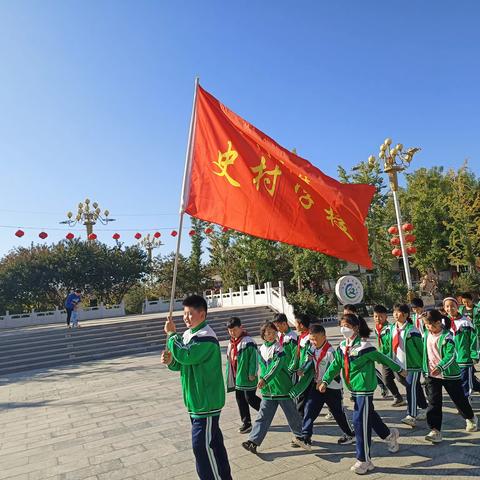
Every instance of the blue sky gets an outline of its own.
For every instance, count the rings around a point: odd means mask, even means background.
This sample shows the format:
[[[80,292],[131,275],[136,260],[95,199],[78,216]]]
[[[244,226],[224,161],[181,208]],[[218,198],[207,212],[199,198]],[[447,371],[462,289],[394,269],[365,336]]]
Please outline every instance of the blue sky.
[[[393,2],[367,0],[331,1],[197,1],[7,0],[0,2],[0,149],[1,183],[0,224],[16,228],[0,228],[0,256],[16,245],[28,245],[43,228],[50,234],[48,241],[60,240],[70,229],[57,223],[85,197],[96,200],[118,220],[107,228],[117,229],[130,244],[135,232],[162,231],[164,255],[175,247],[169,231],[177,226],[179,198],[195,74],[200,76],[201,84],[221,101],[288,148],[296,147],[299,153],[328,174],[336,177],[336,165],[352,166],[376,152],[386,135],[409,146],[422,146],[422,152],[415,160],[415,167],[438,165],[459,167],[467,157],[471,167],[479,174],[480,40],[480,3],[476,1],[416,0]],[[19,241],[13,234],[17,227],[35,226]],[[99,226],[98,238],[108,241],[113,232]],[[188,235],[181,249],[189,252]]]

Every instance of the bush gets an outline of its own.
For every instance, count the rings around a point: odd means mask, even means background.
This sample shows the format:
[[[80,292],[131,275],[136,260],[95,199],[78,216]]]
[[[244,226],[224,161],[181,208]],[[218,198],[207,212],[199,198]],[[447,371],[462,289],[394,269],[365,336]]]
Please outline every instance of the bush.
[[[293,307],[295,312],[299,312],[318,317],[326,317],[336,313],[336,307],[331,298],[326,295],[317,295],[309,290],[305,289],[296,292],[287,294],[287,300]]]

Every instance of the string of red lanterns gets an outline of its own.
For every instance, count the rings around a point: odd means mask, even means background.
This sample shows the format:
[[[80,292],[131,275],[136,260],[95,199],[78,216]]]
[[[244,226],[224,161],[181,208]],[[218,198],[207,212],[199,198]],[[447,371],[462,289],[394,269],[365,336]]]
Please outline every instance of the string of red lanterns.
[[[413,255],[417,253],[417,248],[413,244],[416,240],[416,235],[409,233],[414,230],[414,226],[410,223],[405,223],[402,227],[402,231],[405,232],[404,239],[407,244],[406,250],[408,255]],[[394,225],[388,228],[388,233],[393,236],[390,240],[390,244],[395,247],[391,252],[393,256],[398,258],[402,257],[402,252],[401,248],[399,248],[401,244],[398,227]]]
[[[214,231],[214,226],[210,225],[203,230],[206,235],[211,235]],[[21,238],[25,236],[25,232],[21,229],[19,229],[14,233],[16,237]],[[40,239],[44,240],[44,239],[48,238],[48,233],[42,230],[38,235]],[[70,232],[65,235],[66,240],[73,240],[75,237],[75,233]],[[91,233],[86,237],[90,240],[95,240],[98,238],[96,233]],[[112,235],[112,239],[116,241],[120,240],[121,235],[117,232]],[[142,237],[142,233],[138,232],[134,234],[134,238],[139,241]],[[196,230],[192,229],[188,232],[190,237],[197,235]],[[169,233],[172,237],[176,237],[178,234],[178,230],[173,230]],[[161,237],[161,232],[157,231],[152,236],[157,239]],[[226,233],[231,230],[227,227],[221,227],[221,232]]]

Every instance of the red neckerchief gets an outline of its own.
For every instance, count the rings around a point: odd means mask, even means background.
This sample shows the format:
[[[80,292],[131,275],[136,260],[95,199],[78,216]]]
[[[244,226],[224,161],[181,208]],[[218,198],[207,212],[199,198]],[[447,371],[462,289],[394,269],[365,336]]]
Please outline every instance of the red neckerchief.
[[[377,335],[378,341],[378,345],[380,348],[381,344],[381,332],[383,328],[383,325],[377,324],[375,324],[375,328]]]
[[[282,348],[284,343],[285,334],[281,332],[279,332],[279,343]]]
[[[307,336],[308,334],[309,336],[309,332],[308,330],[304,332],[298,337],[297,350],[297,358],[300,358],[301,344],[301,340]]]
[[[349,357],[349,353],[350,349],[354,342],[356,337],[352,337],[352,345],[348,345],[348,340],[346,340],[344,356],[344,378],[347,385],[350,383],[350,372]]]
[[[452,329],[455,335],[457,331],[457,328],[455,324],[455,318],[449,317],[451,322],[451,331]],[[460,318],[462,317],[460,316],[459,318],[457,315],[457,319]]]
[[[399,345],[400,341],[400,337],[401,333],[399,328],[398,325],[395,325],[395,331],[392,340],[392,349],[395,355],[396,355]]]
[[[241,335],[237,338],[236,339],[232,337],[230,339],[230,347],[231,345],[230,354],[230,359],[233,370],[235,375],[236,375],[237,369],[238,344],[241,342],[243,337],[247,335],[247,331],[242,331]]]
[[[319,365],[325,356],[331,346],[327,340],[321,349],[320,353],[317,360],[314,356],[314,364],[315,368],[316,376],[318,376],[318,373]]]

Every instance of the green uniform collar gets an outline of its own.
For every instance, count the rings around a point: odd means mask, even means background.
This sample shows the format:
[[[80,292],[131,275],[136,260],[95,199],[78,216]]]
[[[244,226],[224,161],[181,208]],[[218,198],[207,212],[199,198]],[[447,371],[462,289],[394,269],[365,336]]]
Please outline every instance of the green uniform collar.
[[[202,328],[206,326],[207,322],[205,319],[203,322],[194,328],[191,329],[191,333],[195,333],[201,329]]]

